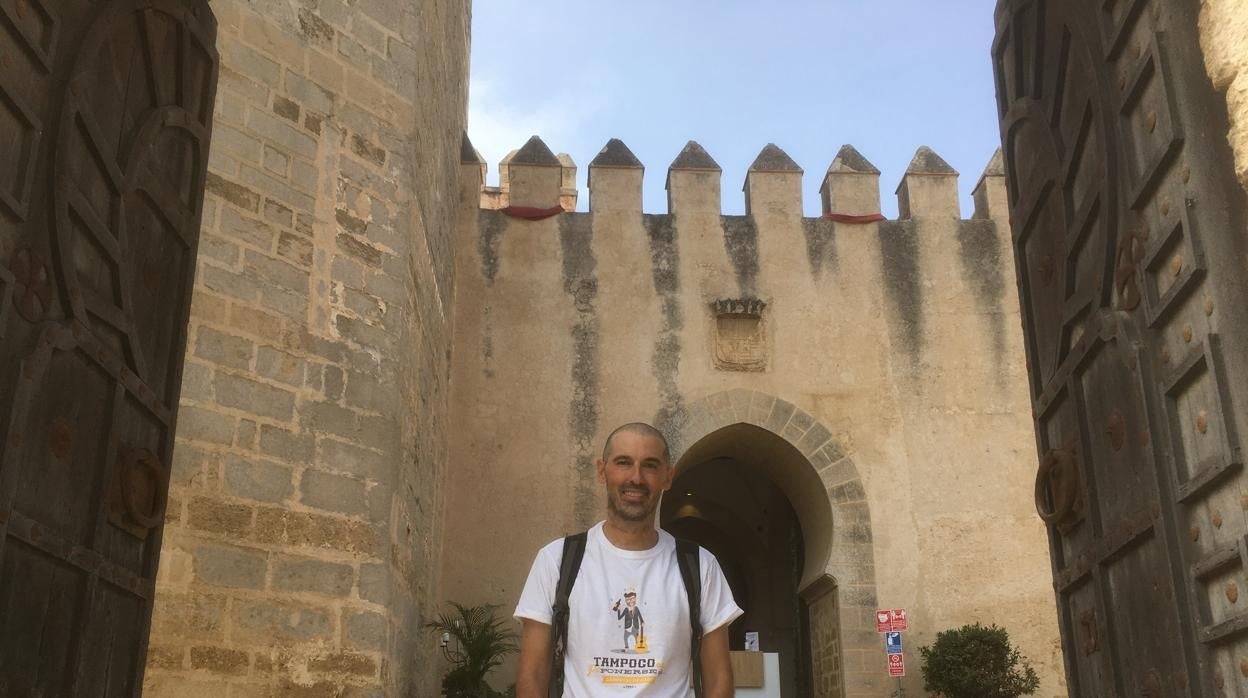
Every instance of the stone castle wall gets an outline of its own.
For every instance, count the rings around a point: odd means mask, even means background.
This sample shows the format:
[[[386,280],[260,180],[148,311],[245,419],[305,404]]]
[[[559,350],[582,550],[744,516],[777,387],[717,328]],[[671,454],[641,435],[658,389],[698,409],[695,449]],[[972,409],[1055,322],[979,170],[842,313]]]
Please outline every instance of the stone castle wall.
[[[589,166],[589,211],[532,220],[482,208],[480,162],[466,147],[456,254],[457,293],[447,549],[489,553],[444,557],[447,598],[462,602],[513,605],[538,546],[596,521],[605,511],[592,463],[609,428],[629,420],[653,421],[675,438],[678,455],[718,426],[744,421],[771,430],[805,454],[825,509],[834,512],[830,532],[813,525],[808,492],[788,482],[812,560],[822,551],[828,567],[804,571],[804,585],[826,573],[836,585],[836,607],[819,600],[813,620],[839,626],[813,628],[819,695],[880,695],[892,687],[871,612],[878,606],[909,609],[907,692],[921,693],[918,647],[931,642],[937,631],[977,620],[1005,625],[1044,678],[1040,696],[1065,693],[1045,532],[1031,502],[1036,460],[1001,169],[994,161],[976,191],[977,209],[971,221],[960,219],[955,172],[930,150],[921,149],[899,189],[901,220],[880,220],[878,171],[849,147],[841,152],[824,180],[824,211],[837,219],[802,217],[800,169],[774,145],[764,149],[745,180],[747,216],[722,216],[719,166],[693,143],[667,171],[669,214],[642,214],[642,166],[620,142],[611,142]],[[559,205],[562,165],[536,138],[510,157],[507,200],[514,214],[535,215]]]
[[[440,670],[419,626],[434,610],[444,493],[453,266],[450,262],[460,139],[466,116],[469,10],[467,0],[433,0],[414,4],[380,0],[214,0],[221,69],[169,507],[144,692],[151,696],[342,696],[433,695]]]
[[[1236,170],[1241,186],[1248,190],[1248,0],[1205,0],[1200,7],[1199,26],[1206,69],[1216,89],[1225,94],[1231,129],[1227,135],[1235,154]]]

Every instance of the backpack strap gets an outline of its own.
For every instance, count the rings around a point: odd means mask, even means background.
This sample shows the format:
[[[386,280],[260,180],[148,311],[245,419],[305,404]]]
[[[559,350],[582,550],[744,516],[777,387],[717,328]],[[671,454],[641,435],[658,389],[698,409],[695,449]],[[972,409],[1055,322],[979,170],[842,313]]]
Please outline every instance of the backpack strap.
[[[701,617],[701,594],[700,557],[699,546],[694,542],[683,539],[676,539],[676,548],[678,565],[688,598],[691,633],[690,651],[691,655],[691,675],[695,696],[701,698],[703,694],[700,649],[703,632]]]
[[[567,647],[569,615],[569,597],[576,580],[586,547],[587,532],[582,532],[577,534],[565,537],[554,603],[552,607],[552,645],[553,649],[549,688],[549,698],[561,698],[564,684],[564,659]]]

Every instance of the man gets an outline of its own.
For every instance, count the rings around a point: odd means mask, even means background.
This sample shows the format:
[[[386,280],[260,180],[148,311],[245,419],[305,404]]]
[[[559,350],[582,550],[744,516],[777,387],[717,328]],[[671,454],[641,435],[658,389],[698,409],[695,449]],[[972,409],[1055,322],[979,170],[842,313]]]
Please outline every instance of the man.
[[[670,488],[674,474],[664,435],[648,424],[630,423],[613,430],[597,463],[597,478],[607,491],[608,518],[589,530],[584,555],[569,601],[570,612],[564,668],[564,697],[693,698],[690,673],[691,631],[688,600],[676,557],[676,541],[670,534],[656,529],[654,519],[662,492]],[[539,550],[514,615],[522,624],[516,698],[547,698],[551,681],[552,645],[552,613],[564,540],[560,538]],[[728,625],[742,614],[713,555],[702,548],[699,553],[702,637],[699,655],[704,698],[730,698],[734,691],[728,648]],[[646,626],[641,634],[641,609],[638,605],[633,649],[628,649],[629,625],[625,625],[625,649],[617,649],[622,615],[617,606],[605,614],[605,599],[619,598],[620,589],[632,592],[633,605],[644,599]]]
[[[636,592],[630,591],[624,594],[625,606],[622,610],[618,599],[611,609],[617,613],[617,620],[623,620],[624,626],[624,651],[629,650],[629,638],[633,638],[633,646],[636,650],[639,637],[644,638],[644,619],[636,603]]]

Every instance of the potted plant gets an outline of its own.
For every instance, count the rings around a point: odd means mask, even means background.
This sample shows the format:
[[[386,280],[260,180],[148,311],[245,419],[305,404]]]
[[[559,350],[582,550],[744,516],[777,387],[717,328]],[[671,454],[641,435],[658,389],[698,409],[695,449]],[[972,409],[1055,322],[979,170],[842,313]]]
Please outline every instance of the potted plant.
[[[1039,684],[1037,674],[1017,649],[1012,646],[1007,631],[994,625],[985,627],[977,623],[938,633],[932,646],[921,648],[923,676],[926,690],[948,698],[1011,698],[1034,693]]]
[[[468,607],[452,602],[456,613],[444,614],[426,624],[426,628],[439,637],[443,653],[452,666],[442,680],[442,695],[448,698],[497,698],[507,695],[494,690],[486,681],[486,675],[508,655],[518,651],[516,637],[494,613],[498,606],[490,604]]]

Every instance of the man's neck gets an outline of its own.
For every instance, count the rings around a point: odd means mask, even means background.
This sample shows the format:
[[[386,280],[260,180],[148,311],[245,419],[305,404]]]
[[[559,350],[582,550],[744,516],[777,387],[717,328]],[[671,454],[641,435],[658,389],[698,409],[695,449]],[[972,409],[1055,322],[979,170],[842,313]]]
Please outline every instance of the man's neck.
[[[652,520],[640,522],[624,521],[608,516],[603,526],[603,532],[608,541],[617,548],[633,551],[649,550],[657,545],[659,537]]]

